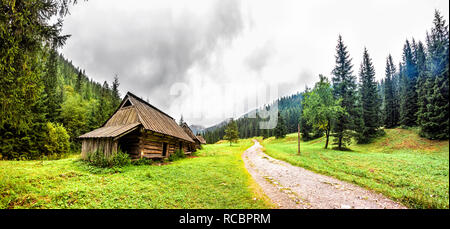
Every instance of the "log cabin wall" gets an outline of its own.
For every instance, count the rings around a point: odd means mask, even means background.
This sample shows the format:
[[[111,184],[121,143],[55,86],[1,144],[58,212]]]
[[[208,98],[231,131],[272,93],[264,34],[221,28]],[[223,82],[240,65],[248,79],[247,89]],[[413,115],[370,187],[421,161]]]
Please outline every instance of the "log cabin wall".
[[[117,152],[118,142],[119,141],[115,141],[111,138],[87,138],[82,140],[82,146],[81,155],[82,159],[86,159],[88,154],[100,150],[108,157],[112,155]]]
[[[180,144],[181,142],[181,147],[185,153],[189,153],[195,150],[195,144],[173,137],[164,135],[140,129],[142,130],[136,130],[115,140],[112,138],[86,138],[82,140],[81,158],[86,159],[88,154],[96,151],[97,150],[101,150],[106,156],[110,156],[120,148],[124,152],[128,153],[132,159],[138,159],[142,157],[149,158],[161,158],[168,157],[180,148]],[[166,155],[163,155],[164,142],[167,144],[167,150]]]
[[[134,158],[140,158],[142,153],[142,157],[149,158],[161,158],[168,157],[172,154],[178,149],[180,148],[180,142],[182,143],[181,145],[184,152],[189,152],[189,142],[181,140],[177,138],[156,133],[151,131],[145,131],[144,129],[139,137],[139,154],[131,155],[133,159]],[[164,142],[167,144],[167,150],[166,155],[163,155]]]

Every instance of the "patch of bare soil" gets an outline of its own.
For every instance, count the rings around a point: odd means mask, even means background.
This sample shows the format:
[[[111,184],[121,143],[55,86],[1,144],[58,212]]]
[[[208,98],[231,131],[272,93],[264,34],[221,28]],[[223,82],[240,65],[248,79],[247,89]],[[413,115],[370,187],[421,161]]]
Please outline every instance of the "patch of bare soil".
[[[317,209],[375,209],[392,208],[397,209],[406,208],[405,206],[393,201],[378,193],[370,191],[355,185],[338,180],[334,178],[314,173],[310,171],[273,158],[267,155],[262,152],[262,146],[254,139],[255,144],[244,152],[242,156],[246,167],[249,172],[265,193],[279,208]]]

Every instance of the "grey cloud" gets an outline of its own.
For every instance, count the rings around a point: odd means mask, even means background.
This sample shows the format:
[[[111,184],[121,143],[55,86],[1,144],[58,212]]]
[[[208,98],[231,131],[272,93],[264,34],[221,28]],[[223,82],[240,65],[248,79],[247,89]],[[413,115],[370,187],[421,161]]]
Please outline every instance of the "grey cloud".
[[[261,47],[254,50],[245,60],[246,65],[252,70],[257,72],[261,72],[261,71],[268,63],[270,59],[274,53],[274,48],[272,43],[271,42],[267,42],[266,44]]]
[[[299,86],[304,84],[310,88],[312,88],[317,80],[318,79],[318,75],[313,75],[313,73],[308,69],[306,68],[299,71],[298,77],[293,78],[287,83],[282,83],[278,85],[278,90],[280,93],[279,97],[283,96],[287,96],[304,90],[304,89],[306,89]]]
[[[74,34],[82,33],[82,35],[73,37],[73,43],[77,45],[77,50],[71,50],[71,55],[84,60],[84,67],[93,70],[88,72],[98,80],[98,75],[111,76],[117,73],[121,82],[121,88],[126,90],[132,88],[133,92],[145,98],[149,97],[150,101],[163,106],[162,109],[168,108],[170,103],[169,89],[172,83],[186,81],[186,72],[195,64],[207,65],[210,52],[227,45],[231,41],[243,30],[244,25],[239,1],[233,0],[217,0],[213,5],[206,17],[200,17],[187,11],[180,16],[174,16],[170,10],[161,10],[154,12],[149,12],[144,15],[116,15],[109,13],[104,17],[92,16],[99,20],[92,25],[78,26],[69,32]]]

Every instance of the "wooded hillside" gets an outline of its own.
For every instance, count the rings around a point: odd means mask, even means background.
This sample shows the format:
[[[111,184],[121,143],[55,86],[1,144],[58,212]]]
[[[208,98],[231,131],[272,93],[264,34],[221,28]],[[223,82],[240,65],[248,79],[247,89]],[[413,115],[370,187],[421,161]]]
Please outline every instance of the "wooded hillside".
[[[120,102],[120,96],[118,90],[119,83],[117,76],[111,86],[106,81],[102,84],[96,82],[88,77],[85,72],[57,53],[58,48],[62,47],[69,35],[62,35],[61,30],[64,16],[68,13],[69,6],[77,1],[53,1],[1,1],[0,6],[0,78],[0,151],[0,159],[32,159],[44,157],[58,157],[62,154],[79,149],[79,145],[75,139],[78,135],[101,125]],[[53,24],[49,21],[54,15],[59,20]]]

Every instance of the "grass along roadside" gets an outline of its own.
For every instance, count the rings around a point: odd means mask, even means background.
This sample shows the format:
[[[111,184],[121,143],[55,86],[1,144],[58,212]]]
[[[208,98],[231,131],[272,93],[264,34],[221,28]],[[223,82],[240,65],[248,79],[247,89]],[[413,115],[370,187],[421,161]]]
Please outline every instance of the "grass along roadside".
[[[207,145],[197,153],[198,157],[183,159],[163,166],[153,165],[129,166],[118,169],[102,169],[91,166],[84,162],[80,161],[78,156],[65,159],[49,161],[0,161],[0,208],[147,208],[267,208],[272,206],[266,197],[259,192],[245,169],[241,156],[242,152],[252,145],[251,140],[242,140],[230,147],[228,143]]]
[[[360,145],[354,144],[350,146],[353,151],[339,151],[331,149],[324,150],[324,138],[301,143],[302,151],[301,156],[297,156],[297,134],[290,134],[284,139],[269,138],[262,141],[266,153],[273,157],[310,170],[356,184],[363,187],[379,192],[412,208],[449,208],[449,141],[432,141],[419,137],[413,130],[395,129],[386,129],[386,135],[377,139],[373,143]]]

